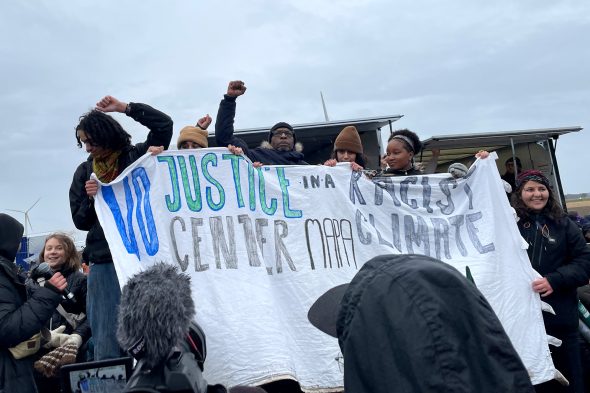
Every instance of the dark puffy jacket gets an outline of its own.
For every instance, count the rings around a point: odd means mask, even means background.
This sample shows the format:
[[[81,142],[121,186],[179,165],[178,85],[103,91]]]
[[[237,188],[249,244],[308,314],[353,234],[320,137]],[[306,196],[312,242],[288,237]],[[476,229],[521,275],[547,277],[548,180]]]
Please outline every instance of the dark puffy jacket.
[[[346,392],[362,393],[419,392],[462,393],[534,392],[527,372],[493,310],[481,293],[454,268],[435,259],[420,255],[383,255],[368,261],[352,280],[343,296],[336,326],[340,346],[344,359],[344,386]]]
[[[67,290],[74,295],[74,300],[62,300],[61,304],[65,311],[77,315],[83,313],[87,315],[86,305],[87,283],[87,278],[82,272],[72,269],[64,269],[59,272],[67,279]],[[46,324],[46,327],[51,330],[56,328],[62,325],[66,326],[64,333],[69,334],[77,334],[81,336],[84,343],[90,338],[91,334],[89,322],[87,318],[81,320],[75,329],[71,326],[61,314],[56,309],[50,319]],[[27,285],[30,294],[40,287],[34,280],[27,279]],[[32,266],[31,270],[36,267]]]
[[[61,300],[61,295],[47,288],[39,288],[28,300],[24,277],[18,276],[14,260],[19,246],[23,231],[23,226],[11,217],[0,213],[0,393],[6,393],[37,392],[33,374],[33,355],[16,361],[8,349],[29,338],[40,331]]]
[[[101,263],[112,262],[112,257],[103,230],[98,221],[94,207],[94,201],[87,196],[85,189],[85,182],[91,178],[93,157],[89,156],[87,160],[79,165],[74,174],[69,193],[70,205],[73,222],[78,229],[88,232],[86,240],[86,246],[88,262],[95,263]],[[145,154],[150,146],[164,146],[167,150],[173,133],[173,122],[169,116],[145,104],[137,103],[129,103],[130,111],[129,116],[150,129],[149,133],[145,142],[126,147],[119,158],[119,173]]]
[[[578,330],[577,291],[578,287],[588,284],[590,273],[590,251],[577,225],[564,216],[558,224],[542,216],[521,217],[518,223],[518,227],[522,236],[530,244],[527,252],[533,268],[541,275],[547,278],[554,292],[542,300],[552,306],[557,315],[543,313],[546,328],[549,334],[567,331],[574,332]],[[546,225],[547,229],[543,231],[537,228],[536,220],[541,228]]]
[[[244,141],[234,135],[234,122],[236,107],[236,97],[225,95],[223,100],[221,101],[217,115],[215,126],[215,132],[216,142],[218,146],[226,147],[231,144],[242,148],[247,157],[253,162],[257,161],[267,165],[308,165],[304,160],[304,154],[296,150],[286,151],[280,151],[267,146],[250,149]]]

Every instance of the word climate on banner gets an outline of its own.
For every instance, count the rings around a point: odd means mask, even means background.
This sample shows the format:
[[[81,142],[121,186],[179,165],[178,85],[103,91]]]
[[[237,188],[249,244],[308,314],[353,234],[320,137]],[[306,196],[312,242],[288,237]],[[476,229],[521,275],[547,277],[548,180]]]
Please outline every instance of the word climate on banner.
[[[133,274],[160,260],[175,265],[191,276],[193,296],[197,305],[197,318],[207,333],[210,346],[206,374],[211,380],[229,384],[254,384],[291,376],[310,389],[326,389],[342,386],[342,374],[334,359],[338,354],[338,342],[318,331],[307,320],[307,311],[317,297],[334,286],[349,281],[366,261],[377,255],[396,253],[418,253],[435,257],[465,273],[466,266],[470,268],[477,286],[490,302],[524,362],[535,384],[552,378],[553,370],[543,326],[539,298],[531,289],[530,282],[537,276],[530,266],[493,160],[478,160],[464,179],[453,179],[447,174],[369,179],[346,164],[335,166],[264,166],[256,169],[246,157],[231,154],[224,148],[168,151],[156,156],[145,155],[109,184],[102,184],[94,206],[110,246],[121,285]]]

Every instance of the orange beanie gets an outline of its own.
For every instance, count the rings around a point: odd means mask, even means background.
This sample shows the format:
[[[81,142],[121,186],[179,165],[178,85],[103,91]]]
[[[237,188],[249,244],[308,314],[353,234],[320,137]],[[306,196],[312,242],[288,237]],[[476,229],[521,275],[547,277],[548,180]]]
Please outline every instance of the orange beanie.
[[[208,148],[208,131],[204,130],[197,126],[186,126],[180,131],[180,135],[177,142],[177,148],[180,149],[181,144],[186,141],[190,141],[194,142],[198,144],[203,148]]]

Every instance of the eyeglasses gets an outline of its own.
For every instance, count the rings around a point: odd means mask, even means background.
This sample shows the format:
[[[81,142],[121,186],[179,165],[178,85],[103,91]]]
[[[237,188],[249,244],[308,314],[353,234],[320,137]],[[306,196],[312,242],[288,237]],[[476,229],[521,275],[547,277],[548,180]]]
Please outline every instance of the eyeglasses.
[[[294,135],[293,131],[286,129],[279,129],[271,132],[272,137],[276,136],[280,136],[281,134],[285,134],[286,137],[293,137]]]

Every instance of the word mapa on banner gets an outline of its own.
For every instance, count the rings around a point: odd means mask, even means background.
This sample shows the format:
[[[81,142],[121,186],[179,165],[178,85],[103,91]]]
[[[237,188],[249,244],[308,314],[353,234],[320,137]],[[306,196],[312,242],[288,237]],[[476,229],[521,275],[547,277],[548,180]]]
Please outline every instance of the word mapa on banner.
[[[544,330],[539,296],[532,291],[530,282],[539,275],[531,268],[492,157],[476,161],[465,179],[453,179],[447,174],[369,179],[360,173],[351,172],[349,165],[325,166],[266,166],[255,169],[245,157],[229,154],[225,147],[187,151],[167,151],[157,156],[146,155],[124,171],[115,181],[101,186],[95,205],[112,253],[121,287],[134,274],[161,260],[180,267],[183,272],[190,275],[198,322],[205,330],[209,346],[205,375],[211,382],[229,385],[262,383],[287,377],[296,378],[308,391],[342,386],[342,374],[335,359],[339,354],[338,341],[314,328],[307,320],[307,312],[315,300],[328,289],[351,280],[363,264],[376,255],[410,253],[429,255],[453,266],[463,273],[468,265],[477,286],[493,307],[535,384],[552,379],[554,371]]]

